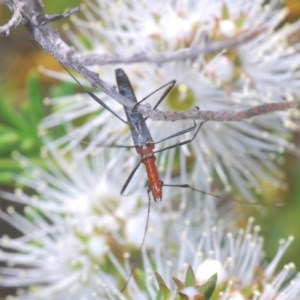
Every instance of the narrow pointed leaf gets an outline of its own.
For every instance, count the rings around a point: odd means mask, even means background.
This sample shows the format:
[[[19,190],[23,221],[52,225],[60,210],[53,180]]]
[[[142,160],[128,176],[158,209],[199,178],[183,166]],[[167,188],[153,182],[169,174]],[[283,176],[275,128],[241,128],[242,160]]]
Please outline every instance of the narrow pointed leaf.
[[[171,296],[171,291],[165,286],[160,286],[159,290],[158,291],[156,296],[156,300],[170,300]]]
[[[146,276],[144,271],[138,268],[137,267],[134,271],[134,275],[138,284],[142,289],[146,289]]]
[[[20,163],[17,161],[13,159],[7,158],[0,158],[0,173],[10,170],[15,171],[20,169]]]
[[[14,131],[10,130],[6,130],[8,131],[4,133],[0,133],[0,147],[2,148],[6,146],[7,145],[18,142],[19,138],[17,134]]]
[[[9,126],[18,130],[21,132],[24,132],[24,129],[27,128],[27,124],[24,121],[21,116],[19,116],[11,106],[7,103],[4,100],[0,99],[0,117],[4,123],[8,124]]]
[[[162,277],[156,272],[155,273],[156,279],[158,283],[159,287],[161,285],[166,285]]]
[[[185,286],[183,282],[182,282],[178,279],[174,277],[172,278],[177,287],[178,291],[181,291]]]
[[[189,266],[187,270],[185,281],[185,287],[195,286],[195,284],[196,286],[195,275],[191,266]]]
[[[156,300],[169,300],[171,295],[171,292],[162,278],[159,274],[155,272],[156,279],[158,283],[159,287],[159,289],[156,296]]]
[[[217,274],[214,274],[209,278],[207,282],[206,282],[198,288],[199,293],[203,294],[206,297],[203,299],[208,300],[211,298],[211,297],[215,289],[217,280]]]
[[[225,4],[223,4],[222,13],[222,18],[227,19],[231,18],[230,17],[230,14],[228,8],[229,7]]]
[[[33,116],[33,112],[31,111],[31,107],[27,105],[25,105],[22,107],[21,114],[22,116],[28,126],[27,127],[26,134],[29,138],[29,136],[34,139],[37,139],[38,125],[35,121],[35,117]]]
[[[43,98],[41,91],[41,88],[39,83],[37,74],[35,73],[31,73],[29,74],[27,82],[29,99],[30,103],[31,119],[32,122],[37,125],[44,115]]]

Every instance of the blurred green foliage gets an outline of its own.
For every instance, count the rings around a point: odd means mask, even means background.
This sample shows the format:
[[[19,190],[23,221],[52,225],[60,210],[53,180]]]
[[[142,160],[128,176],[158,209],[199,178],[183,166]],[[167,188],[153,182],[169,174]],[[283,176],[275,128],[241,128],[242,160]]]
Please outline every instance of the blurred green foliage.
[[[280,262],[280,267],[288,263],[292,262],[296,264],[298,271],[300,267],[300,258],[299,254],[300,244],[300,229],[299,231],[300,223],[300,175],[300,163],[299,158],[292,155],[288,155],[286,161],[283,172],[285,172],[287,189],[283,199],[284,205],[276,207],[275,205],[264,207],[253,212],[252,213],[261,227],[261,233],[264,239],[267,260],[270,261],[274,256],[278,247],[280,239],[286,239],[291,235],[295,238],[291,245],[288,249]],[[299,141],[294,143],[299,146]]]
[[[17,161],[12,157],[12,153],[16,151],[30,158],[38,158],[41,146],[41,141],[37,133],[37,127],[40,121],[44,116],[44,111],[42,103],[42,98],[41,91],[36,73],[31,73],[28,78],[27,82],[28,94],[28,101],[23,102],[18,109],[14,108],[7,100],[0,96],[0,179],[0,184],[13,184],[13,174],[20,172],[21,168]]]
[[[36,72],[31,72],[28,77],[26,91],[27,89],[27,98],[16,109],[4,96],[0,97],[0,185],[13,185],[14,176],[22,171],[22,167],[13,156],[13,152],[17,152],[38,163],[42,164],[42,159],[40,159],[40,152],[42,145],[42,139],[38,133],[38,127],[41,121],[46,115],[45,108],[43,104],[43,96],[41,83]],[[52,97],[74,94],[76,86],[74,84],[66,83],[62,83],[53,86],[49,91]]]
[[[81,0],[70,0],[66,1],[43,1],[44,5],[45,5],[45,9],[48,14],[52,14],[61,13],[69,9],[79,5],[84,2]]]

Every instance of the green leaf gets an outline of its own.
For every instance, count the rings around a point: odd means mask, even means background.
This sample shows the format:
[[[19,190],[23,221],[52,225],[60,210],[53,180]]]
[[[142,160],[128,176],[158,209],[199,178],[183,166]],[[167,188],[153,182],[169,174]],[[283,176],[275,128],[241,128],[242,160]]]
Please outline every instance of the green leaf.
[[[5,145],[7,145],[18,142],[18,135],[13,131],[9,129],[6,132],[0,133],[0,148],[5,147]]]
[[[11,154],[15,149],[19,148],[18,146],[20,142],[20,138],[19,137],[14,131],[8,130],[6,131],[8,132],[0,133],[0,154],[2,158],[7,157],[9,157],[10,159]]]
[[[206,297],[203,299],[208,300],[211,298],[211,297],[216,287],[217,279],[217,273],[216,273],[210,277],[205,283],[198,288],[199,293],[204,295]]]
[[[13,177],[13,173],[8,171],[2,172],[1,170],[0,175],[0,180],[1,184],[10,185],[12,183]]]
[[[168,286],[160,286],[159,290],[158,291],[156,296],[156,300],[169,300],[171,296],[171,292],[170,291],[167,287]]]
[[[0,122],[0,135],[9,131],[10,130],[12,129],[8,126],[4,124],[1,124]]]
[[[171,292],[162,278],[159,274],[155,272],[156,279],[158,283],[159,287],[159,289],[156,296],[156,300],[169,300],[171,296]]]
[[[182,282],[178,279],[174,277],[172,277],[173,280],[177,287],[178,291],[181,291],[185,286],[183,282]]]
[[[159,287],[161,285],[166,285],[162,277],[156,272],[155,273],[156,279],[158,283]]]
[[[10,155],[16,150],[22,154],[30,157],[31,160],[39,158],[39,156],[41,145],[41,140],[37,133],[37,127],[38,123],[43,116],[42,102],[42,98],[38,84],[37,77],[32,74],[28,81],[27,89],[30,95],[30,101],[23,101],[21,106],[16,109],[5,99],[0,100],[0,126],[0,171],[1,169],[0,183],[11,184],[13,183],[13,175],[22,172],[21,166]]]
[[[24,129],[26,136],[35,139],[37,139],[37,137],[38,123],[35,123],[35,118],[32,113],[31,108],[28,104],[24,104],[26,105],[23,105],[20,111],[21,115],[23,119],[27,125],[27,128]]]
[[[20,165],[18,161],[8,158],[0,158],[0,174],[5,171],[14,171],[19,169],[20,167]]]
[[[146,289],[146,276],[144,271],[138,268],[137,267],[134,271],[134,275],[138,284],[140,288],[145,289]]]
[[[191,287],[196,285],[195,275],[191,266],[189,266],[187,270],[185,281],[185,287]]]
[[[24,132],[24,130],[27,126],[26,122],[17,114],[13,108],[2,99],[0,99],[0,116],[2,120],[3,121],[8,125],[13,128],[16,129],[21,132]]]
[[[230,13],[228,8],[226,4],[223,4],[222,11],[222,18],[225,19],[230,19]]]
[[[28,91],[28,95],[29,97],[31,122],[37,126],[40,120],[43,118],[44,114],[43,98],[40,85],[37,74],[33,71],[28,77],[27,81]]]

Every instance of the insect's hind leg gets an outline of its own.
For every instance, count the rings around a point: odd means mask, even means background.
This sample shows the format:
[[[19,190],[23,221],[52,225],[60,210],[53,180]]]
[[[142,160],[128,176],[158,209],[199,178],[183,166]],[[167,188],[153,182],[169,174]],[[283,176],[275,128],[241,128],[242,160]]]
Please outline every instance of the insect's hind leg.
[[[230,201],[238,203],[243,205],[247,205],[264,206],[267,204],[260,202],[257,201],[251,202],[235,199],[229,199],[220,195],[212,193],[213,192],[207,192],[199,189],[189,184],[167,184],[163,183],[163,186],[166,187],[176,187],[189,189],[196,192],[209,196],[211,196],[215,198],[224,202],[225,201]]]
[[[196,188],[188,184],[167,184],[163,183],[163,186],[166,187],[172,187],[187,188],[200,193],[208,196],[212,196],[220,200],[224,200],[224,198],[222,196],[214,194],[215,193],[206,192],[202,190]]]
[[[193,126],[178,132],[171,135],[155,142],[154,144],[157,144],[169,139],[179,136],[194,130],[196,128],[196,124],[194,120],[194,124]]]
[[[158,153],[169,149],[176,148],[183,146],[183,145],[191,143],[195,138],[200,130],[202,126],[206,121],[202,121],[199,125],[192,137],[189,139],[166,147],[155,151],[154,153]],[[168,137],[161,140],[155,143],[161,142],[170,138],[172,138],[183,134],[191,131],[195,129],[196,127],[196,123],[194,123],[194,126],[187,129],[181,131]]]
[[[144,247],[148,230],[150,218],[151,205],[151,201],[150,190],[147,191],[148,195],[148,201],[147,212],[146,223],[144,229],[144,231],[141,243],[140,244],[139,249],[141,252],[143,247]],[[133,267],[132,267],[127,279],[124,284],[120,291],[122,293],[125,291],[133,275],[135,270],[137,267],[137,263],[135,260]]]

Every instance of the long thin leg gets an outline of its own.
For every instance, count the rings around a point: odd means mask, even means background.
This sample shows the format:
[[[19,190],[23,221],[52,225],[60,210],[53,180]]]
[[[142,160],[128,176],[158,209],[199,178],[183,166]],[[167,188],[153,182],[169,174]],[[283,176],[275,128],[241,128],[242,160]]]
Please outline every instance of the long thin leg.
[[[192,186],[188,184],[167,184],[163,183],[163,186],[166,187],[174,187],[185,188],[189,188],[194,191],[199,192],[205,195],[212,196],[221,200],[225,200],[221,196],[213,194],[213,193],[206,192],[193,187],[194,186]]]
[[[196,127],[196,123],[194,120],[194,125],[191,127],[178,132],[162,139],[155,142],[154,144],[157,144],[166,140],[182,135],[188,132],[193,131]]]
[[[121,194],[122,196],[132,178],[135,173],[140,165],[142,161],[139,161],[139,162],[131,172],[126,181],[121,190]]]
[[[94,147],[112,148],[123,148],[128,149],[135,148],[135,146],[133,145],[128,145],[112,144],[93,144]],[[84,143],[89,145],[91,144],[89,143]]]
[[[182,146],[182,145],[187,144],[193,141],[198,133],[200,129],[202,126],[206,121],[202,121],[204,122],[201,122],[196,131],[191,139],[185,141],[163,148],[153,152],[156,153],[169,149]],[[137,170],[141,163],[141,161],[139,161],[139,162],[132,171],[126,181],[121,190],[121,195],[123,194],[127,187],[133,176]],[[182,134],[186,132],[188,132],[195,128],[195,126],[192,127],[187,129],[186,129],[176,134],[172,135],[171,136],[161,140],[160,141]]]
[[[85,90],[92,98],[102,106],[109,111],[116,117],[121,121],[126,124],[128,124],[128,122],[122,118],[108,106],[100,99],[94,94],[86,90]]]
[[[144,233],[140,248],[142,248],[145,242],[146,236],[147,231],[149,226],[150,210],[151,204],[150,189],[149,188],[147,192],[148,196],[148,202],[147,217],[145,227]]]
[[[135,108],[140,104],[150,97],[152,95],[158,91],[159,90],[167,86],[169,87],[164,91],[162,95],[157,102],[153,108],[155,110],[160,104],[166,96],[174,86],[176,82],[176,80],[173,80],[165,84],[148,95],[139,101],[137,103],[134,107]],[[147,118],[143,119],[145,120],[149,119]]]
[[[151,96],[161,89],[162,89],[167,86],[169,87],[164,91],[162,95],[159,99],[158,101],[153,108],[154,109],[156,109],[162,101],[174,86],[176,82],[176,80],[171,80],[171,81],[163,85],[154,91],[149,94],[145,97],[139,101],[137,103],[135,106],[136,107],[140,104],[146,100]]]
[[[85,89],[85,88],[80,82],[66,67],[62,65],[62,66],[68,73],[73,79],[80,87],[81,89],[89,95],[98,103],[104,108],[111,112],[113,115],[123,122],[127,124],[128,124],[128,122],[122,118],[107,105],[99,98],[94,94]]]
[[[167,184],[163,183],[163,186],[166,187],[175,187],[184,188],[188,188],[194,191],[201,193],[205,195],[212,196],[220,200],[225,201],[227,200],[223,197],[219,195],[213,194],[215,193],[206,192],[202,190],[196,188],[188,184]],[[266,204],[259,202],[248,202],[235,199],[230,199],[230,201],[232,201],[243,204],[264,206]]]
[[[176,144],[171,145],[167,147],[154,151],[154,153],[162,152],[162,151],[170,149],[179,147],[186,144],[190,143],[194,140],[203,124],[208,121],[205,121],[201,122],[196,131],[192,137],[192,138],[178,143]]]
[[[141,250],[143,247],[145,243],[147,231],[148,231],[149,223],[150,213],[151,201],[150,194],[150,190],[148,190],[148,206],[147,213],[146,222],[144,230],[144,232],[143,236],[142,241],[139,248],[141,252]],[[129,275],[124,285],[120,291],[122,293],[125,291],[129,283],[129,282],[133,275],[134,271],[137,266],[136,265],[136,261],[134,262],[135,266],[132,267]]]
[[[177,81],[173,80],[171,81],[165,85],[163,87],[169,84],[171,85],[164,91],[164,92],[156,104],[153,108],[155,110],[160,104],[163,100],[168,94],[174,86],[176,82]]]

